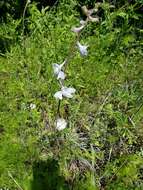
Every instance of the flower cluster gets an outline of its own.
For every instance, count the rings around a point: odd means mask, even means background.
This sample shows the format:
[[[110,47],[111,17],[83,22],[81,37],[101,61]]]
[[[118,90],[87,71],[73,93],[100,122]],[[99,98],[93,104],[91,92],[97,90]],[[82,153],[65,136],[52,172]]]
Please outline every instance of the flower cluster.
[[[76,90],[74,88],[70,87],[68,87],[64,86],[64,81],[66,77],[65,71],[65,67],[64,67],[67,62],[66,61],[66,60],[61,64],[54,63],[52,66],[53,66],[53,70],[54,74],[59,82],[59,83],[61,87],[61,89],[54,94],[55,99],[60,101],[64,98],[72,98]],[[55,121],[56,129],[59,131],[65,129],[67,125],[67,121],[63,118],[57,118],[56,123]]]
[[[63,65],[64,67],[65,62],[65,60],[63,63],[59,65],[60,64],[54,63],[53,66],[54,73],[58,80],[61,80],[59,79],[64,80],[65,78],[65,74],[62,70]]]
[[[76,91],[73,87],[66,87],[64,84],[64,82],[66,78],[65,69],[68,68],[64,66],[68,64],[68,58],[61,64],[54,63],[52,66],[53,66],[53,70],[54,74],[56,77],[60,85],[60,90],[55,93],[54,96],[59,102],[64,98],[73,98],[74,95]],[[82,10],[83,12],[86,16],[87,17],[85,21],[83,20],[81,20],[78,27],[72,27],[71,31],[75,33],[76,35],[76,39],[75,48],[78,48],[79,51],[81,56],[86,56],[88,55],[88,51],[87,50],[88,46],[86,45],[82,45],[79,41],[80,35],[83,29],[84,29],[88,22],[97,22],[100,20],[96,17],[93,17],[92,14],[98,10],[96,9],[92,9],[88,10],[85,5],[84,7],[83,5]],[[55,123],[56,125],[56,129],[60,131],[61,130],[65,129],[67,126],[67,121],[63,118],[59,117],[60,114],[58,112],[58,117]],[[71,55],[73,52],[72,50],[68,56],[69,57],[71,57]],[[59,109],[58,110],[59,112]]]
[[[86,5],[85,7],[84,5],[82,8],[83,15],[84,13],[87,17],[87,23],[88,21],[95,22],[99,22],[99,18],[96,16],[92,16],[94,12],[95,14],[98,10],[98,8],[99,4],[95,4],[97,5],[97,8],[93,9],[87,9]]]
[[[61,100],[64,98],[62,97],[71,98],[72,98],[74,93],[75,93],[76,90],[73,88],[64,86],[64,83],[63,85],[66,76],[64,70],[64,66],[66,63],[66,62],[65,60],[62,64],[58,64],[54,63],[53,65],[53,69],[54,73],[57,78],[58,81],[59,79],[59,83],[61,86],[61,90],[56,92],[54,95],[55,98]]]

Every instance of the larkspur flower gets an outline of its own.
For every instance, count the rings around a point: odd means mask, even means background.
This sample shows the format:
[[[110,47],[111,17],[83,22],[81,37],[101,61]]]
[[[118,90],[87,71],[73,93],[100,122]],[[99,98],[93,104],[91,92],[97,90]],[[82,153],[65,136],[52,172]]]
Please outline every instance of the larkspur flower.
[[[82,45],[81,46],[80,42],[77,42],[77,46],[80,52],[81,56],[87,56],[88,52],[87,51],[88,46]]]
[[[76,91],[74,88],[70,87],[62,87],[62,93],[64,97],[71,98],[73,97],[73,95]]]
[[[57,74],[61,71],[62,67],[62,64],[60,65],[55,63],[51,66],[53,66],[54,74],[57,75],[59,75]]]
[[[63,98],[63,96],[62,91],[59,91],[55,93],[54,96],[56,99],[62,100]]]
[[[61,118],[58,118],[56,121],[56,128],[59,132],[60,131],[66,128],[67,127],[67,123],[65,119]]]
[[[63,65],[64,67],[65,62],[65,60],[63,63],[59,65],[60,64],[55,63],[51,66],[53,66],[54,73],[57,77],[58,81],[60,79],[64,80],[65,78],[65,74],[62,70]]]
[[[89,15],[89,11],[86,6],[82,6],[81,8],[84,15],[88,16]]]
[[[94,10],[95,9],[87,9],[87,7],[86,6],[82,6],[82,8],[81,8],[83,13],[88,17],[89,16],[93,14]]]
[[[83,25],[85,25],[87,22],[83,20],[80,20],[80,24]]]
[[[90,16],[88,17],[89,21],[94,22],[99,22],[99,18],[98,17],[94,17]]]
[[[64,96],[65,97],[68,98],[72,98],[74,93],[75,93],[76,90],[75,89],[70,87],[66,87],[62,86],[61,90],[55,93],[54,96],[56,99],[62,100]]]
[[[62,71],[60,71],[57,76],[58,81],[60,79],[64,80],[65,78],[65,73]]]
[[[74,27],[70,30],[73,32],[78,33],[83,29],[85,25],[81,25],[80,27]]]

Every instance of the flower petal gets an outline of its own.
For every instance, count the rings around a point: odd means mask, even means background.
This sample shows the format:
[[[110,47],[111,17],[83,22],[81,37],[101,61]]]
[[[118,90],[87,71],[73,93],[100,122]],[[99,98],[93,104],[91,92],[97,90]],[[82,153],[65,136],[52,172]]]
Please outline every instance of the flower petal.
[[[58,64],[55,63],[51,66],[53,66],[54,74],[57,75],[58,75],[58,74],[61,70],[61,66]]]
[[[76,91],[74,88],[70,87],[66,89],[68,90],[67,91],[70,93],[75,93]]]
[[[55,93],[54,96],[56,99],[62,100],[63,96],[62,98],[63,94],[62,96],[62,91],[59,91]]]
[[[67,123],[65,119],[61,118],[58,118],[56,122],[56,128],[59,132],[60,131],[66,128],[67,127]]]
[[[61,70],[58,74],[57,79],[59,80],[60,79],[64,80],[65,78],[65,73],[62,71]]]
[[[87,51],[88,46],[81,45],[78,41],[77,44],[77,45],[79,49],[81,56],[87,56],[88,52]]]
[[[76,33],[79,33],[84,27],[84,25],[83,25],[79,27],[74,27],[70,30]]]
[[[62,87],[62,92],[63,96],[68,98],[72,98],[74,93],[75,93],[76,90],[74,88],[68,87],[70,88],[64,87]]]
[[[88,17],[89,21],[94,22],[99,22],[99,18],[98,17],[94,17],[90,16]]]
[[[87,22],[83,20],[80,20],[80,24],[83,25],[85,25]]]

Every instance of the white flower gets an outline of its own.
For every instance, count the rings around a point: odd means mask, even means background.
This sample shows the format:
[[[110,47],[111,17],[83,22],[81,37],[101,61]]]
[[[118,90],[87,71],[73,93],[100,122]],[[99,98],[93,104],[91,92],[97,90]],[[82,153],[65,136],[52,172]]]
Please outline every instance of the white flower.
[[[62,86],[61,91],[56,92],[54,95],[55,98],[61,100],[64,98],[62,97],[71,98],[72,98],[74,93],[75,93],[76,90],[75,89],[70,87],[66,87]]]
[[[60,131],[66,128],[67,127],[67,123],[65,119],[61,118],[58,118],[56,121],[56,128],[59,132]]]
[[[65,78],[65,73],[62,71],[60,71],[57,76],[58,81],[60,79],[64,80]]]
[[[61,68],[61,65],[54,63],[53,65],[52,63],[54,74],[56,75],[60,72]]]
[[[58,81],[60,79],[64,80],[65,78],[65,74],[62,70],[63,65],[64,67],[65,62],[65,60],[63,63],[59,65],[59,64],[54,63],[53,66],[54,73],[57,77]]]
[[[93,15],[94,9],[88,9],[86,8],[88,7],[84,6],[81,8],[83,12],[87,17],[91,15],[92,13]]]
[[[76,33],[78,33],[83,29],[85,25],[81,25],[80,27],[74,27],[70,30]]]
[[[32,110],[36,108],[36,105],[32,103],[29,105],[30,110],[31,109]]]
[[[63,65],[61,63],[61,65],[54,63],[53,66],[54,74],[57,75],[58,75],[58,74],[61,70]]]
[[[94,17],[90,16],[88,17],[89,21],[94,22],[99,22],[99,18],[98,17]]]
[[[74,88],[68,87],[62,87],[62,94],[63,96],[68,98],[72,98],[74,93],[75,93],[76,90]]]
[[[88,46],[81,45],[80,42],[77,42],[77,45],[79,49],[81,56],[87,56],[87,52],[88,54],[87,50]]]
[[[62,100],[63,98],[63,96],[62,91],[59,91],[55,93],[54,96],[57,100],[58,99]]]
[[[82,6],[81,8],[83,13],[87,16],[89,15],[89,14],[88,10],[86,6]]]
[[[86,23],[86,21],[82,20],[80,20],[80,24],[82,25],[85,25]]]

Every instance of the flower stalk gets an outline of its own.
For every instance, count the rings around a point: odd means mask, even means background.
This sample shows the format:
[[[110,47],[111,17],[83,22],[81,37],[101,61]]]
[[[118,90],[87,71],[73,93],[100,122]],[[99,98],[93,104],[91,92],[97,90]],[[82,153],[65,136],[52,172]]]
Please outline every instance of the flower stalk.
[[[80,53],[80,55],[85,57],[86,56],[88,55],[88,49],[87,51],[88,46],[86,45],[82,45],[80,42],[80,36],[82,32],[85,28],[87,26],[88,22],[98,22],[98,18],[96,17],[92,17],[92,15],[94,11],[94,9],[90,10],[87,9],[85,5],[82,9],[83,12],[87,17],[85,21],[81,20],[80,22],[80,26],[76,27],[72,27],[71,31],[75,33],[75,38],[73,42],[71,43],[71,47],[69,48],[69,52],[67,57],[62,64],[60,64],[54,63],[53,66],[54,75],[55,75],[57,79],[61,89],[54,94],[54,96],[58,101],[58,105],[56,117],[56,129],[60,131],[61,130],[65,129],[67,125],[67,121],[63,118],[61,118],[60,108],[61,106],[61,101],[65,98],[73,98],[74,95],[76,91],[75,89],[71,87],[66,87],[64,84],[65,79],[66,81],[66,74],[67,67],[70,61],[74,56],[75,54],[75,50],[78,49]]]

